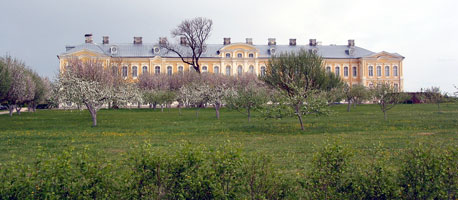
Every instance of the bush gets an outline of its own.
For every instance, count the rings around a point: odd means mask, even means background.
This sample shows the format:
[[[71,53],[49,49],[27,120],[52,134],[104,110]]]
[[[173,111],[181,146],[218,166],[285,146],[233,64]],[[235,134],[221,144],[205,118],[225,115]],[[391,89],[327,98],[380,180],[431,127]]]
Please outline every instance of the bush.
[[[454,149],[439,150],[421,145],[420,145],[406,153],[403,159],[403,164],[400,169],[399,180],[400,186],[402,189],[402,199],[457,199],[458,183],[458,154],[456,148]]]

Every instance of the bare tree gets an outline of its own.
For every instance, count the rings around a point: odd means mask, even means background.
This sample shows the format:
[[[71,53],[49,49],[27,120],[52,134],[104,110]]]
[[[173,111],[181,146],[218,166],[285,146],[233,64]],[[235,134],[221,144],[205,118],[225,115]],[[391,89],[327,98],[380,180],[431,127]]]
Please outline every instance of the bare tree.
[[[176,29],[172,30],[171,34],[173,38],[177,38],[178,40],[177,44],[170,44],[167,40],[163,41],[159,41],[162,47],[168,50],[168,52],[173,52],[177,54],[181,59],[185,63],[190,65],[194,68],[196,72],[200,73],[200,65],[199,60],[203,53],[206,51],[207,47],[206,42],[210,35],[212,28],[213,23],[211,19],[207,19],[202,17],[196,17],[198,18],[184,20],[181,24],[178,25]]]
[[[437,104],[438,110],[439,113],[440,111],[440,103],[441,103],[445,102],[446,98],[446,94],[442,94],[442,93],[439,87],[436,87],[432,86],[431,88],[427,88],[423,94],[423,98],[429,103],[433,103]]]
[[[386,112],[407,99],[407,97],[404,93],[400,93],[396,88],[392,87],[387,83],[380,83],[375,87],[370,89],[373,96],[376,100],[379,105],[381,110],[384,114],[384,119],[387,120],[387,116]]]

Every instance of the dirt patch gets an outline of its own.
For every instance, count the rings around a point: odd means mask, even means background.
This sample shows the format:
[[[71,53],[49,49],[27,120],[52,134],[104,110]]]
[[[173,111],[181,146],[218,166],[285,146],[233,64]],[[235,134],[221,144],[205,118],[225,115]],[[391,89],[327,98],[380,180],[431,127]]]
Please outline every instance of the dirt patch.
[[[428,132],[419,132],[421,133],[417,133],[417,135],[422,135],[426,136],[430,135],[434,135],[436,133]]]

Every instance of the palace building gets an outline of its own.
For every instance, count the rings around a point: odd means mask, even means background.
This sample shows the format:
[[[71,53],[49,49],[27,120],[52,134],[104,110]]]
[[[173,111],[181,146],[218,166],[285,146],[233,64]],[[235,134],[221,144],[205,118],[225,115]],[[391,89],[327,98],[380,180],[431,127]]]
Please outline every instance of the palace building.
[[[296,45],[296,39],[290,39],[288,45],[277,45],[275,38],[269,38],[266,45],[257,45],[253,43],[251,38],[247,38],[245,43],[231,43],[231,38],[224,38],[223,44],[208,44],[206,50],[200,58],[201,73],[216,73],[228,75],[238,75],[246,73],[253,73],[257,75],[263,75],[266,71],[267,62],[272,55],[303,49],[317,53],[323,57],[325,70],[335,73],[350,85],[359,84],[369,87],[381,82],[390,83],[393,87],[403,90],[403,62],[404,57],[396,53],[389,53],[384,51],[376,53],[366,49],[356,46],[354,40],[348,40],[347,45],[322,45],[314,39],[310,39],[307,45]],[[140,75],[145,73],[156,74],[171,74],[192,70],[192,66],[183,63],[178,55],[161,47],[161,43],[165,42],[165,38],[160,38],[158,43],[142,43],[142,37],[134,37],[133,43],[126,44],[110,43],[108,36],[103,36],[102,43],[93,43],[92,34],[85,34],[85,43],[74,46],[66,46],[66,52],[58,55],[61,71],[68,63],[68,59],[72,57],[87,58],[97,58],[103,62],[104,66],[110,66],[119,70],[125,79],[134,80]],[[185,41],[182,37],[181,42]]]

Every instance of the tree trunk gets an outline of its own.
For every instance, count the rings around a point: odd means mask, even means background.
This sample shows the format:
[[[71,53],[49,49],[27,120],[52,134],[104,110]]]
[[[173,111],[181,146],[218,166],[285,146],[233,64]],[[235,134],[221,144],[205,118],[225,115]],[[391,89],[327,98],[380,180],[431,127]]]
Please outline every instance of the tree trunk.
[[[441,112],[440,107],[440,103],[437,103],[438,108],[438,112]]]
[[[157,105],[156,103],[153,103],[153,111],[156,109]]]
[[[93,123],[92,125],[93,127],[97,126],[97,108],[96,108],[92,105],[85,103],[86,106],[91,115]]]
[[[14,109],[14,105],[8,105],[8,108],[10,117],[12,117]]]
[[[196,112],[196,118],[198,118],[199,117],[199,113],[200,107],[197,107]]]
[[[251,120],[251,112],[249,107],[247,110],[248,122],[252,121]]]
[[[107,107],[107,109],[111,109],[111,101],[109,101]]]
[[[383,110],[384,116],[384,120],[387,120],[386,110]]]
[[[149,107],[151,110],[152,108],[152,104],[150,102]]]
[[[301,126],[301,130],[303,131],[305,130],[303,125],[302,116],[300,113],[299,105],[300,106],[299,104],[295,106],[297,107],[295,108],[296,112],[297,115]]]
[[[16,107],[16,111],[19,116],[21,113],[21,111],[22,107],[17,105]]]
[[[214,106],[216,113],[216,117],[219,121],[220,117],[220,111],[219,113],[220,106],[217,102]]]
[[[351,101],[349,100],[348,99],[347,112],[350,112],[351,108]]]
[[[164,106],[165,105],[161,104],[161,112],[165,111],[164,110]]]
[[[141,103],[139,101],[138,103],[138,109],[142,108],[141,107]]]

